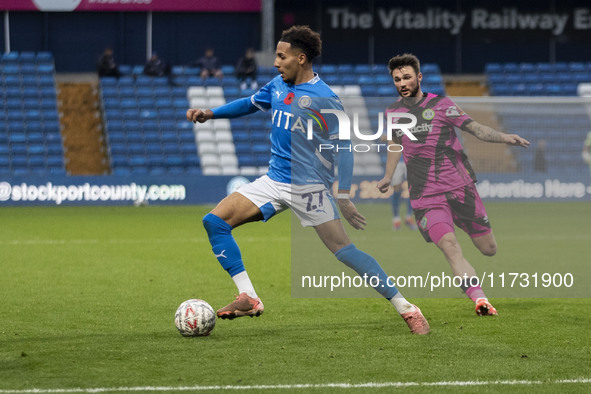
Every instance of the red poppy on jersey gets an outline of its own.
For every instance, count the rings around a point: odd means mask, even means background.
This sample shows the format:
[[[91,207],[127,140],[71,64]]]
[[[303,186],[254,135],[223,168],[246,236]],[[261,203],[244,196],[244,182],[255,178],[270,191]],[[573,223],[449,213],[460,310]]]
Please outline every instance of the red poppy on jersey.
[[[295,96],[296,95],[292,92],[288,93],[288,94],[284,100],[284,104],[289,105],[291,105]]]

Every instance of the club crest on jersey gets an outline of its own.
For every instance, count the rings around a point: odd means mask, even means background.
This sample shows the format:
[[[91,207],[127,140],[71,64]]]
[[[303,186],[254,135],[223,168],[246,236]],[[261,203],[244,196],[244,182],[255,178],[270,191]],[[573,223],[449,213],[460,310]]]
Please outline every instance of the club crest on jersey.
[[[312,100],[310,96],[304,95],[305,96],[301,96],[298,100],[298,104],[299,108],[304,109],[309,109],[312,103]]]
[[[422,118],[425,120],[429,121],[431,120],[435,117],[435,113],[433,109],[425,109],[422,113]]]

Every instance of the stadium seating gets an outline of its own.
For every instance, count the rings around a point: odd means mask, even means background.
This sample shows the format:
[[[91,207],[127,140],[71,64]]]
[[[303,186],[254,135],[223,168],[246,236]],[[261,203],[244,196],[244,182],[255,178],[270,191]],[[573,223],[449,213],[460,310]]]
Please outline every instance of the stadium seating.
[[[11,52],[3,54],[0,60],[1,82],[0,143],[0,149],[3,159],[0,171],[4,174],[21,176],[54,174],[65,175],[64,153],[57,107],[57,97],[54,66],[52,54],[47,52]]]
[[[573,62],[569,63],[558,62],[556,63],[490,63],[485,66],[485,71],[489,83],[491,95],[500,96],[576,96],[578,84],[591,82],[591,63]]]
[[[535,147],[543,140],[547,142],[546,155],[548,172],[583,172],[585,166],[582,160],[578,160],[586,134],[591,128],[590,116],[583,105],[574,103],[562,104],[558,102],[527,105],[497,105],[498,119],[506,130],[513,130],[532,142],[532,149],[515,151],[520,170],[531,172],[534,168]],[[586,84],[591,83],[591,63],[573,62],[558,62],[554,63],[490,63],[486,65],[485,71],[489,84],[491,95],[500,96],[538,96],[542,97],[577,96],[583,91]],[[560,134],[560,139],[556,138],[558,130]]]
[[[198,171],[208,175],[256,175],[266,172],[270,153],[270,134],[271,126],[268,113],[256,113],[244,118],[228,120],[216,120],[202,124],[192,125],[184,120],[186,107],[209,108],[221,105],[228,101],[254,94],[254,90],[241,90],[232,66],[225,65],[223,81],[213,78],[201,80],[198,68],[177,66],[172,67],[172,88],[166,78],[152,78],[142,75],[142,66],[122,66],[121,70],[125,75],[118,80],[111,78],[102,78],[101,83],[106,128],[114,173],[154,173]],[[397,96],[386,66],[341,64],[337,65],[321,65],[317,68],[323,79],[338,89],[340,95],[358,97],[365,109],[362,97],[385,96],[392,98]],[[440,94],[445,94],[439,66],[426,63],[423,67],[425,75],[424,84],[425,90]],[[365,174],[377,174],[382,172],[381,159],[376,155],[360,155],[355,171]],[[177,123],[176,130],[184,139],[184,143],[179,143],[176,150],[172,141],[165,143],[164,139],[175,126],[166,126],[166,122],[174,119]],[[258,83],[261,87],[277,75],[275,67],[259,67]],[[367,118],[366,109],[364,123],[366,128],[373,126]],[[146,157],[148,161],[131,159],[137,156]],[[376,105],[370,112],[379,109]]]
[[[516,105],[518,104],[497,104],[496,109],[499,121],[505,129],[517,133],[530,141],[532,145],[530,149],[521,149],[513,151],[518,162],[519,170],[526,172],[531,172],[535,170],[534,160],[536,148],[542,140],[546,143],[545,154],[547,165],[547,172],[551,174],[572,173],[586,173],[586,164],[580,159],[583,141],[591,127],[590,115],[583,104],[571,103],[550,102]]]
[[[192,124],[184,118],[189,103],[187,99],[187,88],[171,85],[168,78],[148,77],[137,73],[140,67],[123,66],[122,69],[133,74],[125,75],[118,79],[107,77],[101,78],[100,85],[107,142],[110,152],[112,173],[117,175],[146,174],[158,175],[163,174],[200,174],[201,170],[195,138],[192,129]]]

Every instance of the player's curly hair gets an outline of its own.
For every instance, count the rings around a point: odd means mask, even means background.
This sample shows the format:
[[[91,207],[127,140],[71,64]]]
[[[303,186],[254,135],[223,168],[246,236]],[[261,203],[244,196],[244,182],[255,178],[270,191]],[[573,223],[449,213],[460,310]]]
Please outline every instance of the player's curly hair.
[[[306,56],[310,63],[313,59],[321,55],[322,43],[320,36],[320,34],[314,31],[308,25],[297,25],[283,31],[279,41],[290,43],[292,47],[300,49]]]
[[[390,59],[388,63],[388,67],[390,75],[392,75],[393,71],[400,68],[408,66],[412,67],[417,75],[420,73],[420,62],[418,58],[414,55],[409,53],[404,54],[395,56]]]

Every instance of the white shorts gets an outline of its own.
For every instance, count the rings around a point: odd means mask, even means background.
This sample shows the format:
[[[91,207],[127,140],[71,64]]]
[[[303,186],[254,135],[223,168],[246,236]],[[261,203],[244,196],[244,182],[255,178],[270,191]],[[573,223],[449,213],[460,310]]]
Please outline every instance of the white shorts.
[[[400,185],[407,179],[407,169],[406,165],[404,161],[400,161],[397,165],[391,181],[391,186],[395,186]]]
[[[274,181],[265,175],[252,182],[239,187],[236,191],[244,196],[254,203],[261,211],[264,217],[263,221],[267,221],[276,214],[290,208],[300,220],[303,227],[316,226],[340,218],[336,206],[334,199],[329,191],[323,184],[299,185],[293,185]]]

